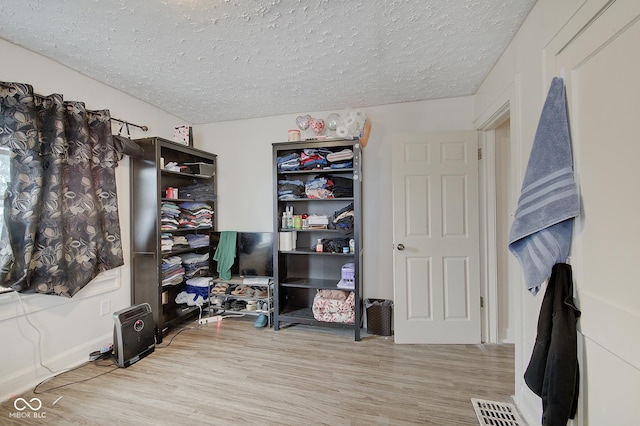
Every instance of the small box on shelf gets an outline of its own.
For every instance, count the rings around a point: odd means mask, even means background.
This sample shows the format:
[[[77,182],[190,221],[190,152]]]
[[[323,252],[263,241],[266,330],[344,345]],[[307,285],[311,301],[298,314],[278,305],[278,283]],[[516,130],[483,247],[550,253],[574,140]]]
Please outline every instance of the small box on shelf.
[[[202,162],[197,162],[195,163],[185,163],[186,166],[189,166],[189,170],[192,174],[211,177],[215,174],[215,165]]]

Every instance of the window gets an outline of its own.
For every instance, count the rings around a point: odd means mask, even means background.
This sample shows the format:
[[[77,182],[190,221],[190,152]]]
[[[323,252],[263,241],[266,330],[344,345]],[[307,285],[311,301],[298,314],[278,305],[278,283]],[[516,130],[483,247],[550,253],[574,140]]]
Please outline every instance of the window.
[[[4,196],[10,176],[9,171],[10,171],[9,162],[9,150],[4,147],[0,147],[0,236],[4,225]],[[0,293],[11,290],[0,286]]]
[[[9,164],[9,150],[4,147],[0,147],[0,232],[4,224],[4,220],[3,216],[4,212],[4,196],[7,186],[7,184],[10,178],[9,171],[10,171]]]

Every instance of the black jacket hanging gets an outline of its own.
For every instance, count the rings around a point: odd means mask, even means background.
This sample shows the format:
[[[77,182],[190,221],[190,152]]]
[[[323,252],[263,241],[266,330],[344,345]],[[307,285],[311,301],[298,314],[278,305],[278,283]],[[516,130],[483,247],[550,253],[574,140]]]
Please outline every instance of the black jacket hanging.
[[[553,266],[552,273],[547,286],[540,311],[536,339],[530,362],[524,374],[525,381],[529,388],[542,399],[543,412],[542,426],[565,426],[570,418],[574,418],[577,406],[579,379],[579,370],[577,358],[577,336],[576,323],[580,313],[573,301],[573,293],[572,270],[570,265],[561,263]]]

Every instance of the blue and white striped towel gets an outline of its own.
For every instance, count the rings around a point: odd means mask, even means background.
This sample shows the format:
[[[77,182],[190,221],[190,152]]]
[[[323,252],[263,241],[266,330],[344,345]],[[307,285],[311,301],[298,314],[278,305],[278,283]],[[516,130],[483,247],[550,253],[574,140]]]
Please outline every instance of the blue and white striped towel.
[[[523,269],[527,288],[534,296],[538,292],[541,286],[550,275],[554,264],[565,263],[570,251],[574,218],[580,214],[580,203],[578,189],[574,177],[571,144],[568,120],[564,82],[561,78],[555,77],[552,82],[542,112],[534,140],[517,207],[509,236],[509,249],[519,261]]]

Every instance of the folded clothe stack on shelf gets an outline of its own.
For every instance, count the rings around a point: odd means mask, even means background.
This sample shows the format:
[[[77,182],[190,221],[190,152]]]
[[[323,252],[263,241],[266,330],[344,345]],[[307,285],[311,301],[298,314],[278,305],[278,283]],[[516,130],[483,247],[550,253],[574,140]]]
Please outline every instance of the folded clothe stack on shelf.
[[[190,253],[185,254],[181,255],[182,260],[182,264],[185,270],[185,277],[190,278],[194,277],[198,277],[209,274],[209,254],[207,253],[202,254]]]
[[[326,158],[326,155],[332,152],[324,149],[304,149],[300,156],[300,169],[308,170],[315,169],[321,169],[327,166],[328,162]]]
[[[278,196],[280,200],[294,199],[303,198],[305,197],[305,183],[300,180],[278,180]]]
[[[182,283],[184,278],[185,270],[182,264],[182,259],[178,256],[171,256],[163,259],[162,264],[162,285],[174,285]]]
[[[196,248],[208,246],[210,243],[210,239],[208,234],[187,234],[184,236],[187,241],[190,248]]]
[[[312,199],[324,199],[335,198],[330,188],[334,187],[333,186],[333,181],[324,176],[317,176],[305,182],[305,194],[307,198]]]
[[[197,183],[179,188],[179,193],[181,194],[181,198],[186,198],[190,199],[194,201],[203,202],[212,202],[216,201],[216,197],[214,184],[207,182],[197,182]]]
[[[179,250],[186,249],[190,247],[189,242],[185,236],[183,235],[174,235],[172,236],[173,242],[173,249],[175,250]]]
[[[277,158],[277,166],[278,170],[283,171],[287,171],[298,170],[300,166],[300,155],[297,153],[293,153]]]
[[[179,225],[182,228],[194,228],[212,227],[212,222],[213,212],[209,204],[202,202],[184,202],[179,205],[180,210]]]
[[[338,152],[331,153],[326,156],[327,161],[330,163],[329,167],[333,169],[350,168],[354,167],[352,162],[353,156],[353,151],[350,149],[345,149]]]
[[[350,203],[349,205],[335,212],[334,213],[329,223],[329,229],[335,229],[346,235],[352,235],[354,227],[354,204]]]
[[[174,235],[170,233],[161,233],[161,248],[162,252],[170,252],[176,250],[182,250],[186,249],[190,247],[189,242],[185,236],[181,235]]]
[[[174,230],[179,228],[179,223],[178,218],[180,217],[181,211],[177,204],[170,202],[163,202],[161,208],[161,230]]]
[[[334,198],[338,198],[353,197],[353,179],[337,176],[328,176],[328,179],[332,182],[332,186],[328,187],[331,191]]]
[[[289,180],[283,179],[278,181],[278,196],[279,200],[284,200],[305,198],[314,199],[323,199],[353,197],[353,182],[351,179],[338,176],[323,175],[319,175],[310,179],[306,182],[299,180]]]
[[[327,169],[340,169],[353,167],[353,151],[347,148],[334,152],[325,148],[308,148],[299,153],[295,152],[284,155],[277,158],[277,169],[282,172],[300,170]]]
[[[173,250],[174,242],[172,234],[168,233],[162,233],[161,236],[161,251],[164,252],[169,252]]]

